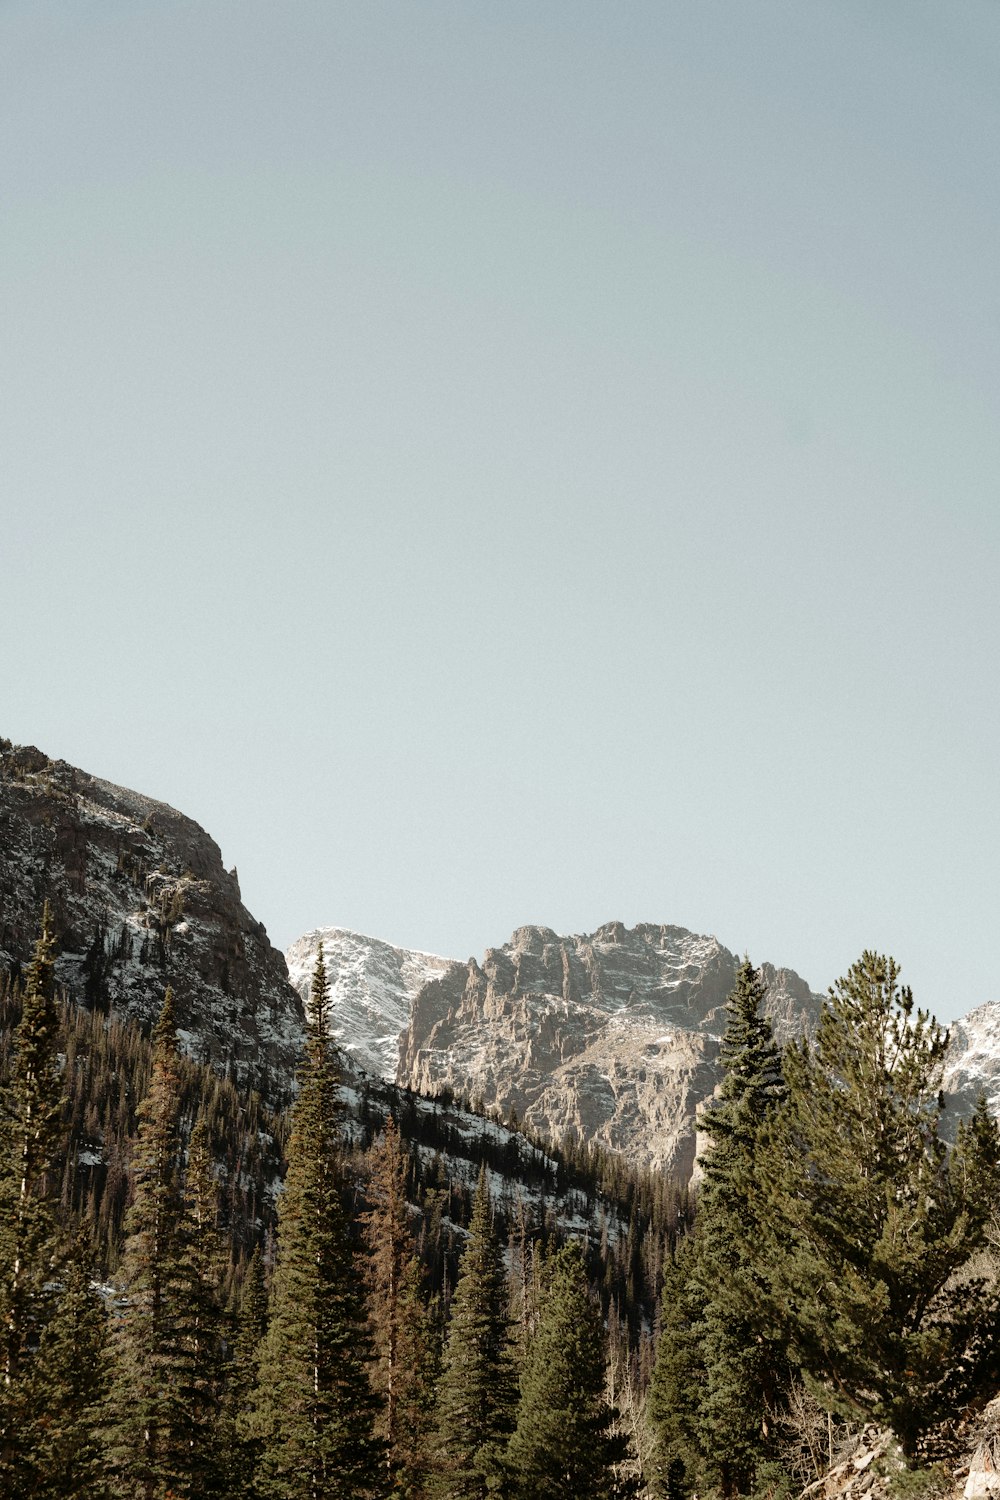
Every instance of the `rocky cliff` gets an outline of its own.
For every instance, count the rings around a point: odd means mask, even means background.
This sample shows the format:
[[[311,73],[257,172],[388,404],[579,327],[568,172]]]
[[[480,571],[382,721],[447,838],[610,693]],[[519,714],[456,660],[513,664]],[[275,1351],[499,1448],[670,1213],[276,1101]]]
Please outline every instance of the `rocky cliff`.
[[[725,1026],[724,1005],[734,981],[738,959],[717,941],[673,926],[641,925],[629,930],[616,921],[589,935],[563,937],[537,925],[518,929],[503,947],[487,950],[482,962],[454,966],[419,990],[400,1047],[399,1084],[431,1093],[447,1088],[507,1115],[512,1108],[532,1129],[558,1141],[568,1132],[682,1176],[689,1176],[695,1161],[695,1117],[720,1082],[719,1045]],[[779,1042],[811,1028],[822,1002],[794,972],[765,965],[769,1013]]]
[[[283,956],[269,942],[264,927],[242,905],[236,871],[225,872],[218,846],[200,826],[169,806],[90,775],[37,750],[0,740],[0,968],[16,972],[31,954],[44,901],[50,902],[61,953],[56,972],[71,996],[89,1008],[108,1009],[148,1026],[159,1011],[167,983],[173,986],[181,1036],[188,1051],[278,1104],[291,1087],[303,1036],[302,1003],[288,979]]]

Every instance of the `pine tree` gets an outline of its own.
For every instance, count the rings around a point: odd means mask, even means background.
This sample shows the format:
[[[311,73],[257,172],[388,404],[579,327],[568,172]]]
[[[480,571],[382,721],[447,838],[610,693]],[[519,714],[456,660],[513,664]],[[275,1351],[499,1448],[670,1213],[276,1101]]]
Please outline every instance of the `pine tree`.
[[[115,1369],[109,1451],[118,1494],[143,1500],[159,1500],[168,1490],[177,1496],[199,1497],[213,1493],[205,1483],[204,1453],[195,1447],[195,1434],[200,1431],[200,1412],[191,1408],[194,1354],[190,1341],[190,1280],[185,1269],[180,1176],[180,1064],[171,991],[168,987],[152,1040],[152,1070],[149,1091],[139,1109],[139,1127],[132,1167],[133,1202],[126,1219],[127,1237],[119,1270],[122,1301],[112,1329]]]
[[[696,1273],[701,1243],[693,1232],[677,1241],[673,1255],[665,1262],[659,1344],[647,1396],[647,1417],[654,1441],[654,1472],[645,1476],[654,1494],[668,1497],[671,1487],[689,1489],[702,1483],[705,1460],[700,1400],[706,1377],[702,1339],[704,1320],[703,1278]]]
[[[776,1413],[788,1375],[783,1345],[762,1337],[753,1313],[758,1293],[751,1248],[758,1242],[760,1198],[756,1167],[762,1131],[772,1112],[783,1104],[787,1094],[779,1054],[762,1007],[767,992],[762,977],[746,958],[738,970],[735,988],[728,1001],[728,1023],[721,1050],[724,1076],[717,1105],[706,1111],[698,1123],[712,1144],[703,1157],[704,1180],[699,1193],[695,1234],[699,1248],[693,1269],[701,1304],[700,1343],[705,1376],[698,1393],[698,1429],[703,1471],[725,1496],[751,1492],[758,1463],[773,1458],[776,1451]]]
[[[2,1197],[2,1276],[0,1294],[2,1379],[6,1388],[16,1381],[25,1357],[29,1334],[37,1332],[43,1285],[46,1279],[55,1231],[52,1181],[61,1135],[62,1086],[58,1065],[58,1012],[54,998],[55,944],[49,908],[46,903],[41,932],[25,982],[21,1018],[15,1033],[13,1079],[4,1107],[3,1176],[0,1182]]]
[[[224,1469],[228,1493],[235,1500],[250,1500],[254,1489],[253,1478],[259,1462],[260,1446],[247,1410],[259,1377],[260,1355],[267,1322],[267,1298],[264,1280],[263,1260],[259,1247],[255,1248],[245,1272],[240,1298],[235,1341],[229,1368],[225,1407]]]
[[[513,1500],[609,1500],[623,1492],[616,1479],[616,1468],[626,1457],[626,1439],[612,1432],[616,1414],[605,1402],[605,1361],[604,1332],[599,1306],[590,1295],[582,1253],[575,1243],[560,1248],[550,1261],[540,1318],[522,1373],[516,1423],[505,1458]]]
[[[764,1125],[786,1096],[780,1056],[762,1009],[766,991],[762,978],[747,959],[740,965],[727,1006],[727,1027],[721,1050],[724,1075],[717,1102],[698,1121],[710,1144],[702,1159],[703,1179],[699,1192],[694,1232],[681,1245],[665,1278],[662,1334],[649,1400],[650,1420],[657,1437],[659,1488],[665,1490],[673,1464],[673,1484],[684,1480],[731,1495],[751,1491],[757,1463],[772,1456],[775,1446],[773,1415],[787,1371],[782,1346],[763,1338],[751,1312],[757,1294],[752,1249],[757,1239],[760,1198],[756,1164]]]
[[[170,1292],[174,1301],[173,1334],[177,1351],[177,1383],[187,1420],[187,1443],[192,1459],[192,1473],[187,1482],[189,1492],[206,1500],[222,1493],[223,1486],[219,1436],[222,1384],[222,1358],[220,1288],[224,1253],[222,1237],[218,1229],[218,1208],[210,1136],[205,1115],[200,1113],[190,1137],[179,1228],[179,1257],[175,1282]]]
[[[416,1499],[426,1493],[429,1463],[429,1438],[433,1413],[434,1347],[430,1318],[421,1295],[422,1274],[409,1226],[406,1192],[407,1158],[394,1120],[390,1116],[383,1134],[371,1150],[368,1194],[373,1207],[363,1216],[368,1254],[366,1280],[374,1353],[371,1383],[384,1404],[376,1430],[385,1442],[387,1467],[393,1494]]]
[[[339,1163],[339,1081],[329,1034],[329,1004],[323,956],[319,951],[307,1016],[307,1049],[288,1147],[288,1171],[278,1210],[277,1261],[272,1285],[270,1322],[263,1346],[251,1428],[261,1445],[258,1492],[269,1500],[350,1500],[382,1494],[385,1474],[382,1449],[373,1432],[379,1408],[369,1381],[370,1348],[341,1195]]]
[[[475,1197],[467,1244],[461,1257],[437,1398],[434,1494],[448,1500],[482,1500],[499,1477],[503,1449],[513,1429],[516,1394],[507,1315],[508,1300],[504,1269],[494,1226],[486,1169],[482,1169]]]
[[[88,1245],[81,1234],[61,1269],[61,1287],[53,1314],[42,1336],[32,1380],[32,1403],[39,1424],[35,1450],[36,1482],[31,1492],[36,1500],[103,1500],[107,1493],[104,1426],[109,1374],[106,1312],[97,1294],[91,1289],[88,1272]]]
[[[58,1013],[54,997],[55,945],[49,908],[45,905],[40,936],[26,977],[20,1020],[15,1032],[12,1080],[3,1105],[2,1162],[0,1166],[0,1443],[0,1491],[12,1498],[33,1493],[39,1480],[35,1453],[40,1436],[38,1394],[33,1385],[32,1352],[51,1314],[57,1231],[55,1205],[60,1184],[56,1167],[61,1137],[62,1086],[58,1065]]]
[[[949,1150],[940,1136],[945,1104],[939,1090],[947,1034],[927,1013],[914,1009],[912,992],[899,984],[896,961],[868,951],[832,989],[821,1017],[815,1049],[803,1043],[785,1055],[788,1107],[774,1112],[762,1158],[767,1196],[758,1220],[758,1276],[775,1332],[784,1339],[814,1392],[830,1409],[890,1426],[912,1464],[924,1432],[984,1389],[995,1370],[1000,1311],[997,1289],[962,1272],[981,1244],[1000,1185],[1000,1140],[996,1126],[982,1105]]]

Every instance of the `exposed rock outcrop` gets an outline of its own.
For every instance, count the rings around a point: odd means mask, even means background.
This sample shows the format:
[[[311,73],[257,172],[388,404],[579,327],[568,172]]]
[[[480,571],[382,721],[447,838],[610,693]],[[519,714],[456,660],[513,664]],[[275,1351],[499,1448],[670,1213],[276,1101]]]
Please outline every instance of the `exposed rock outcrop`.
[[[455,965],[416,994],[409,1026],[401,1039],[398,1083],[427,1093],[449,1088],[508,1116],[510,1109],[535,1130],[558,1141],[568,1133],[686,1177],[695,1160],[695,1117],[720,1082],[719,1043],[725,1026],[724,1005],[735,978],[737,959],[713,937],[701,937],[678,927],[645,924],[629,930],[616,921],[589,935],[563,937],[537,925],[519,928],[502,948],[488,949],[481,964]],[[763,966],[769,990],[767,1008],[780,1042],[812,1028],[822,1002],[793,971]]]
[[[49,901],[61,950],[57,977],[75,999],[89,1008],[108,1009],[148,1026],[158,1013],[167,983],[173,986],[181,1038],[189,1051],[278,1103],[291,1088],[303,1037],[302,1005],[288,979],[283,956],[269,943],[265,929],[242,905],[235,871],[226,873],[218,846],[199,825],[167,805],[93,776],[35,750],[0,741],[0,966],[14,972],[30,957],[44,901]]]

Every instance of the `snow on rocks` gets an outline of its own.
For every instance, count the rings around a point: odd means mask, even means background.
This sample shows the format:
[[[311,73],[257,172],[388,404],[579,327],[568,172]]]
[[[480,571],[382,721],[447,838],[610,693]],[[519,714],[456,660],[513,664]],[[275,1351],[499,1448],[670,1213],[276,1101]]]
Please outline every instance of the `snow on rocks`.
[[[392,1081],[397,1073],[400,1035],[408,1025],[414,997],[425,984],[440,977],[452,966],[453,960],[419,951],[396,947],[387,942],[338,927],[320,927],[299,938],[285,953],[289,976],[304,1003],[308,996],[319,948],[322,943],[331,1003],[333,1038],[352,1066],[374,1077]]]

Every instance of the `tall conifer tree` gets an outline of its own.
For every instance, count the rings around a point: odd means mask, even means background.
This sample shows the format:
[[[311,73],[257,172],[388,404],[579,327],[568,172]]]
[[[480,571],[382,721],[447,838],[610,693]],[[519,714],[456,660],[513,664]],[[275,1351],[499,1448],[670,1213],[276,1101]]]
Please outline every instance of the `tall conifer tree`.
[[[785,1055],[789,1105],[774,1114],[762,1159],[768,1195],[758,1221],[759,1274],[763,1306],[820,1400],[833,1410],[891,1427],[912,1464],[923,1433],[985,1389],[995,1377],[1000,1304],[996,1287],[961,1273],[982,1243],[1000,1188],[1000,1140],[996,1125],[982,1104],[950,1150],[941,1135],[945,1101],[939,1091],[947,1034],[927,1013],[917,1010],[894,960],[868,951],[832,989],[821,1017],[815,1049],[803,1043]]]
[[[88,1243],[81,1233],[61,1267],[60,1289],[54,1311],[42,1337],[33,1376],[34,1406],[39,1429],[35,1447],[37,1479],[31,1492],[35,1500],[104,1500],[109,1494],[106,1471],[105,1414],[109,1374],[106,1312],[88,1279]]]
[[[513,1429],[516,1391],[510,1346],[506,1279],[495,1229],[485,1166],[480,1173],[467,1242],[460,1261],[458,1283],[453,1297],[442,1372],[438,1388],[434,1494],[448,1500],[483,1500],[500,1475],[502,1451]]]
[[[539,1320],[522,1373],[516,1423],[505,1458],[511,1500],[610,1500],[627,1492],[616,1476],[616,1467],[626,1458],[626,1440],[612,1431],[616,1413],[605,1402],[605,1363],[604,1330],[599,1306],[590,1295],[582,1254],[577,1244],[561,1247],[550,1262]]]
[[[149,1091],[139,1108],[139,1128],[132,1167],[132,1204],[126,1219],[126,1241],[119,1270],[122,1301],[113,1326],[115,1374],[110,1431],[110,1459],[116,1478],[116,1494],[140,1500],[158,1500],[167,1492],[197,1500],[214,1494],[211,1470],[199,1440],[204,1431],[200,1407],[191,1405],[198,1354],[191,1341],[191,1283],[185,1263],[180,1165],[180,1066],[172,993],[168,987],[152,1040],[152,1069]]]
[[[200,1113],[190,1136],[179,1227],[180,1252],[175,1288],[171,1289],[175,1300],[174,1323],[178,1357],[178,1381],[187,1416],[189,1446],[196,1459],[196,1475],[190,1491],[206,1500],[224,1492],[220,1420],[222,1389],[222,1311],[220,1303],[220,1286],[225,1252],[218,1226],[218,1197],[214,1175],[210,1136],[204,1113]]]
[[[39,1478],[37,1463],[44,1413],[39,1410],[41,1372],[33,1369],[33,1351],[52,1312],[54,1267],[57,1247],[56,1199],[59,1187],[56,1165],[62,1133],[60,1120],[63,1089],[58,1063],[58,1013],[54,996],[56,946],[49,907],[45,904],[41,931],[25,980],[20,1021],[15,1032],[12,1080],[3,1103],[0,1178],[0,1491],[13,1499],[36,1491]]]
[[[60,1123],[62,1088],[58,1065],[58,1013],[54,997],[55,943],[48,904],[24,988],[21,1017],[15,1033],[13,1076],[3,1115],[2,1217],[0,1221],[0,1248],[3,1257],[0,1290],[0,1367],[0,1377],[8,1391],[16,1383],[25,1358],[28,1339],[38,1334],[55,1233],[53,1176],[62,1130]]]
[[[774,1411],[787,1373],[783,1346],[763,1337],[751,1313],[757,1296],[755,1246],[761,1202],[757,1165],[762,1132],[772,1112],[782,1106],[787,1094],[778,1050],[762,1008],[766,993],[761,974],[745,958],[727,1004],[727,1027],[720,1052],[725,1073],[717,1102],[698,1121],[710,1144],[702,1159],[703,1179],[698,1195],[695,1230],[679,1247],[665,1277],[662,1332],[649,1400],[649,1415],[657,1440],[659,1476],[653,1480],[663,1492],[673,1467],[673,1481],[715,1488],[727,1496],[752,1490],[757,1464],[775,1453]]]
[[[762,1130],[772,1112],[783,1104],[787,1094],[780,1057],[768,1019],[761,1013],[767,991],[761,975],[746,958],[738,970],[736,985],[727,1005],[728,1021],[721,1052],[724,1072],[719,1101],[698,1122],[712,1144],[703,1157],[704,1181],[699,1193],[696,1232],[698,1251],[693,1268],[701,1304],[701,1356],[706,1376],[699,1390],[699,1436],[706,1468],[725,1496],[751,1491],[757,1466],[776,1453],[776,1414],[788,1376],[783,1343],[763,1338],[751,1311],[759,1295],[752,1250],[758,1239],[761,1201],[757,1164]]]
[[[254,1477],[259,1461],[259,1437],[255,1431],[252,1412],[248,1410],[253,1392],[258,1382],[261,1350],[267,1322],[267,1298],[264,1280],[263,1260],[259,1247],[255,1248],[246,1268],[240,1296],[236,1335],[228,1374],[224,1418],[224,1466],[228,1491],[233,1500],[249,1500],[254,1490]]]
[[[406,1192],[407,1158],[394,1120],[390,1116],[383,1133],[371,1150],[368,1192],[372,1207],[363,1217],[368,1251],[366,1278],[375,1359],[372,1368],[373,1387],[384,1404],[376,1430],[386,1443],[386,1462],[393,1493],[414,1500],[426,1493],[435,1372],[434,1343],[429,1314],[421,1295],[422,1272],[409,1226]]]
[[[703,1345],[704,1301],[701,1278],[696,1275],[700,1246],[697,1236],[691,1232],[679,1240],[664,1265],[660,1335],[647,1398],[647,1416],[654,1440],[654,1471],[645,1476],[655,1495],[670,1497],[672,1489],[688,1491],[695,1485],[701,1486],[705,1459],[699,1398],[706,1382]]]
[[[319,950],[307,1015],[307,1046],[288,1148],[288,1172],[278,1208],[277,1261],[272,1285],[270,1322],[262,1349],[252,1426],[262,1447],[257,1489],[268,1500],[354,1500],[381,1494],[386,1483],[382,1449],[373,1432],[379,1406],[369,1382],[370,1345],[341,1195],[339,1160],[339,1081],[329,1029],[329,1003],[323,955]]]

